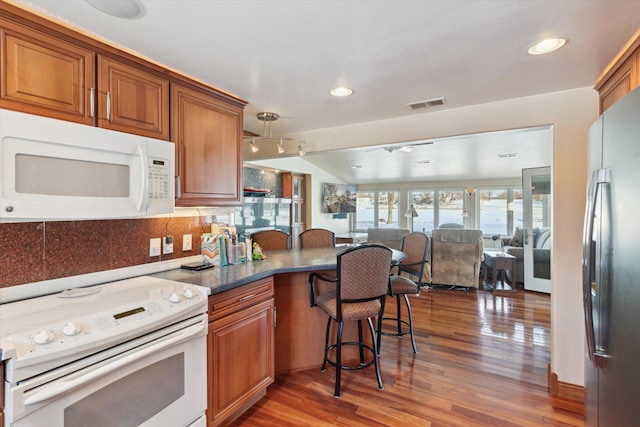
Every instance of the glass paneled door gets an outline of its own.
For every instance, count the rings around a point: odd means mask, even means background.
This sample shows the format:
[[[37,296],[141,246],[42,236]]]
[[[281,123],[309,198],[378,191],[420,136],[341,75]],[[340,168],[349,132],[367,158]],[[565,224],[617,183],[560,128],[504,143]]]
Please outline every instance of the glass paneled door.
[[[524,252],[524,288],[528,290],[547,293],[551,293],[551,257],[552,235],[551,221],[552,217],[551,167],[523,169],[522,173],[523,197],[523,214],[524,236],[523,240]]]

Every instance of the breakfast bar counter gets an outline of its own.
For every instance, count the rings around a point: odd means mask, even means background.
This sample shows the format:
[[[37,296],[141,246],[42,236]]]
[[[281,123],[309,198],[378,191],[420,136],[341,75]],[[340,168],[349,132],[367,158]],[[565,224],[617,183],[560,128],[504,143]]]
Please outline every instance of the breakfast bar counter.
[[[200,271],[177,269],[154,274],[155,277],[184,282],[211,288],[212,299],[218,294],[273,277],[274,295],[274,303],[276,311],[275,334],[275,375],[321,366],[324,352],[324,336],[327,319],[326,314],[316,307],[310,307],[308,280],[310,272],[317,272],[334,278],[337,264],[337,255],[350,247],[340,246],[335,248],[319,248],[284,251],[265,251],[266,259]],[[353,341],[357,336],[355,325],[345,325],[344,335],[345,341]],[[393,250],[392,262],[399,262],[406,256],[403,252]]]
[[[308,273],[314,271],[335,270],[337,263],[337,255],[351,246],[340,246],[333,248],[317,248],[275,251],[265,251],[266,259],[221,267],[216,266],[207,270],[195,271],[180,269],[175,269],[153,274],[153,276],[210,288],[212,295],[221,292],[229,290],[261,279],[279,274],[304,272]],[[394,263],[404,259],[404,253],[392,249]]]

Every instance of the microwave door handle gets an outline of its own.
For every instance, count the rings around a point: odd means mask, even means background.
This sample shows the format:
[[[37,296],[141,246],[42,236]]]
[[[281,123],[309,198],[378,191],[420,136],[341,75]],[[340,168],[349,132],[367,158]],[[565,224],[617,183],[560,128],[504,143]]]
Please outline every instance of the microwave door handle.
[[[52,399],[60,395],[118,370],[134,362],[149,356],[156,354],[160,351],[182,342],[200,333],[206,326],[206,318],[202,321],[176,333],[169,338],[141,350],[134,351],[129,355],[100,367],[86,374],[70,380],[56,382],[24,400],[25,407]]]
[[[585,223],[583,235],[583,299],[587,345],[590,359],[595,368],[600,368],[604,366],[604,360],[607,356],[605,354],[599,353],[596,347],[593,317],[592,288],[592,284],[598,279],[592,276],[594,269],[592,264],[595,260],[595,242],[593,238],[598,192],[602,184],[610,182],[608,169],[600,169],[594,171],[589,184],[587,202],[585,213]]]
[[[138,200],[137,207],[138,212],[142,213],[146,212],[147,207],[149,184],[149,170],[148,161],[146,152],[143,148],[141,143],[137,147],[138,158],[140,159],[141,165],[141,182],[140,195]]]

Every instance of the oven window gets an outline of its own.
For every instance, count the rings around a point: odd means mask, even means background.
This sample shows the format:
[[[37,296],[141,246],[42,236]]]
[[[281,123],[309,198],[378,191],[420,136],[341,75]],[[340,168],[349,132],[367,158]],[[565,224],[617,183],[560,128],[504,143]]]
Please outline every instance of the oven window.
[[[141,369],[108,385],[64,409],[64,427],[84,426],[89,427],[97,426],[112,427],[135,427],[147,421],[184,395],[185,376],[184,371],[184,353],[180,353]]]
[[[16,193],[59,196],[92,197],[129,197],[130,181],[130,167],[122,164],[104,163],[33,155],[29,154],[17,154],[15,159],[16,177]]]

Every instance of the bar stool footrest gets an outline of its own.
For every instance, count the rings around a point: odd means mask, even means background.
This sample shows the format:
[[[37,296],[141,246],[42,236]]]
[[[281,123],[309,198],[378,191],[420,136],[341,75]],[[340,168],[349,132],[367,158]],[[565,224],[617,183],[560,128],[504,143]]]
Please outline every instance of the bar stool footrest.
[[[358,342],[343,342],[341,346],[350,345],[357,346],[370,351],[374,358],[368,361],[366,361],[357,365],[348,365],[342,364],[341,369],[348,370],[354,370],[363,369],[372,365],[375,361],[374,357],[378,357],[376,351],[369,345]],[[336,348],[337,344],[333,344],[327,347],[327,353]],[[335,362],[327,357],[326,362],[333,366],[338,366]]]

